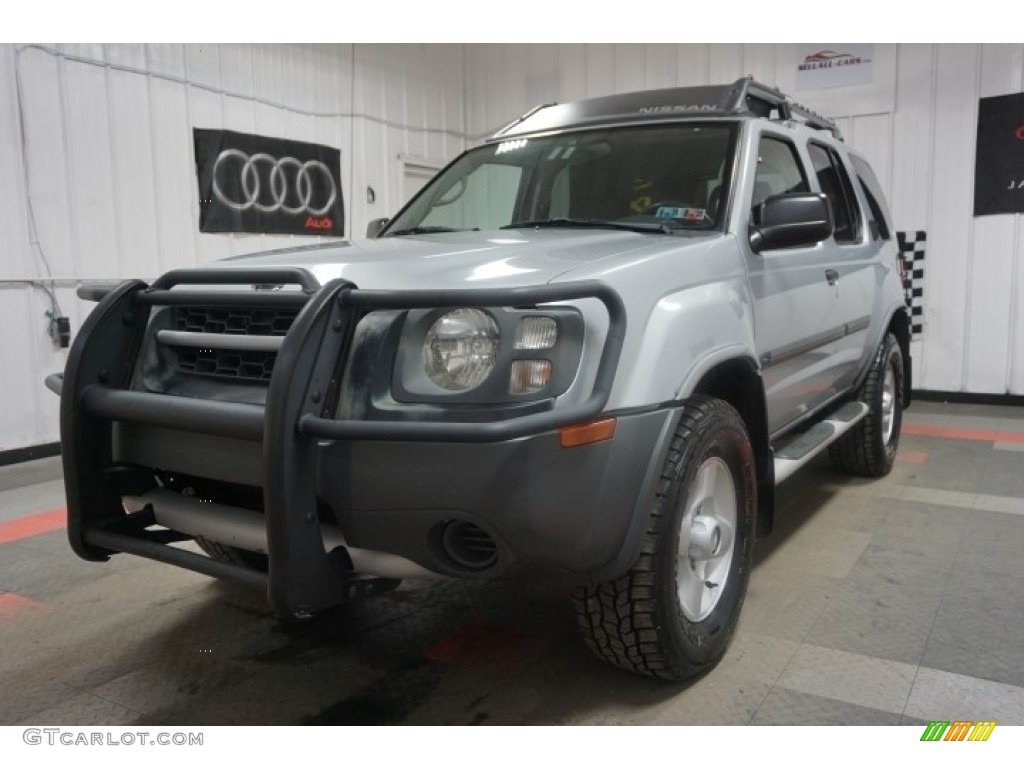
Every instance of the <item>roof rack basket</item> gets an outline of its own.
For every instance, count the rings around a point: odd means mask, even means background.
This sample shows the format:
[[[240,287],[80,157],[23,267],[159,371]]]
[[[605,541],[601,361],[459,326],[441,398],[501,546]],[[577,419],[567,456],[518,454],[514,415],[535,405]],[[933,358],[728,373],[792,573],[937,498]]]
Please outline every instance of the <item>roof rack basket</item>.
[[[762,113],[751,101],[758,101],[770,108],[776,108],[781,120],[799,120],[812,128],[829,131],[836,139],[843,140],[841,133],[835,123],[822,115],[796,102],[780,91],[754,80],[753,76],[748,76],[738,80],[733,84],[730,111]]]

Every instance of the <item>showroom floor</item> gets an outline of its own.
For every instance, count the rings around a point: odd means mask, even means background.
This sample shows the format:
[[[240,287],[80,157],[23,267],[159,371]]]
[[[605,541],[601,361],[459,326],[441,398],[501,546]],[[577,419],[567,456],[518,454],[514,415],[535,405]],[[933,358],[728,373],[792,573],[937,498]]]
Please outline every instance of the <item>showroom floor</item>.
[[[593,659],[574,632],[574,617],[564,594],[498,584],[405,584],[395,592],[338,610],[314,623],[291,629],[275,622],[261,596],[185,571],[121,554],[105,565],[82,562],[70,552],[62,528],[62,488],[57,458],[0,469],[0,724],[100,725],[303,724],[918,724],[933,719],[997,720],[1000,724],[1024,724],[1024,408],[917,403],[907,412],[898,464],[889,478],[874,482],[844,478],[821,461],[780,488],[776,532],[761,544],[737,635],[722,664],[695,684],[666,684],[628,675]]]

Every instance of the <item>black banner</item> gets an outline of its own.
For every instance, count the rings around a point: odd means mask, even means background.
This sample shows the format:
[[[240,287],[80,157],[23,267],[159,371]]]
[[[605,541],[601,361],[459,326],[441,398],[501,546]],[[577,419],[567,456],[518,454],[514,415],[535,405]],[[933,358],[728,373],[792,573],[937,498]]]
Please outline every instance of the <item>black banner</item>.
[[[974,207],[974,216],[1024,212],[1024,93],[979,99],[975,178]]]
[[[322,145],[220,130],[193,129],[200,202],[200,231],[205,232],[237,232],[342,236],[344,231],[344,214],[340,173],[340,150]]]

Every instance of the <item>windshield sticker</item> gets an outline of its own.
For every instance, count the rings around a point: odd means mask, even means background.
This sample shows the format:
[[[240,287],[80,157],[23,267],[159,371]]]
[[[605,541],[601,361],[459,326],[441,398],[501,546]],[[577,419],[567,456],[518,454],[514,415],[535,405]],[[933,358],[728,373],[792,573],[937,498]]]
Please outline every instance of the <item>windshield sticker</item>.
[[[655,213],[655,217],[659,219],[680,219],[686,222],[702,222],[706,217],[706,210],[702,208],[695,208],[671,206],[660,206]]]

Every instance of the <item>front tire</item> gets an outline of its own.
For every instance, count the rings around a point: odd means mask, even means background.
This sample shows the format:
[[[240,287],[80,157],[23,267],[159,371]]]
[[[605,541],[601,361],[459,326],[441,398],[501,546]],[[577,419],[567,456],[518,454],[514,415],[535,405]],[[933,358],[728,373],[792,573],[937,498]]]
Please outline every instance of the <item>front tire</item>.
[[[752,566],[756,508],[756,473],[752,447],[742,418],[727,402],[697,395],[686,402],[662,470],[639,557],[627,575],[594,587],[579,587],[574,595],[578,624],[589,647],[601,658],[628,671],[663,679],[680,680],[698,676],[712,667],[723,656],[736,627]]]
[[[846,473],[866,477],[883,477],[891,472],[898,446],[901,427],[904,378],[904,363],[899,341],[889,332],[882,342],[859,394],[859,398],[869,407],[869,413],[857,425],[830,447],[830,458],[835,468]]]

